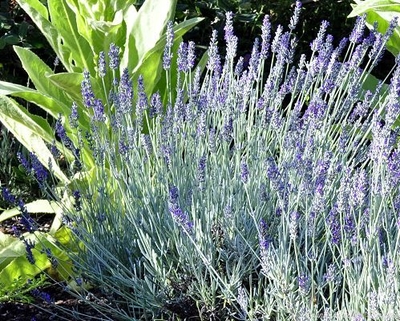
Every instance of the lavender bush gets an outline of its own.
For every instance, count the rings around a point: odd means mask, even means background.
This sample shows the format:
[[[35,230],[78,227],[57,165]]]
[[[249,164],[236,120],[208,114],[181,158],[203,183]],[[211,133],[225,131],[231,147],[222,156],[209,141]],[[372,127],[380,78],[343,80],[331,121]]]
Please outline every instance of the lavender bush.
[[[296,44],[294,30],[301,11],[299,1],[287,31],[280,25],[272,36],[269,18],[265,17],[260,40],[255,40],[248,68],[243,68],[243,58],[236,58],[237,37],[233,33],[232,14],[228,12],[225,30],[226,57],[219,57],[215,31],[211,39],[206,74],[193,69],[193,44],[181,42],[177,59],[178,87],[169,89],[176,98],[163,107],[159,93],[147,97],[140,77],[135,94],[125,73],[113,82],[111,105],[104,109],[95,103],[90,132],[76,131],[81,143],[91,148],[97,167],[89,173],[81,170],[81,181],[90,176],[92,185],[77,185],[73,190],[75,211],[64,212],[64,219],[77,243],[77,250],[69,253],[74,265],[76,285],[74,293],[101,311],[112,313],[114,318],[125,320],[148,319],[265,320],[394,320],[400,317],[399,279],[400,167],[398,140],[399,129],[392,126],[399,115],[400,66],[394,67],[388,92],[384,92],[380,83],[373,92],[362,88],[369,71],[377,66],[384,46],[397,22],[393,21],[383,37],[373,30],[365,36],[363,16],[358,20],[351,35],[337,44],[327,32],[329,23],[322,22],[320,31],[311,46],[313,52],[310,59],[303,55],[298,63],[293,61]],[[108,298],[108,303],[90,294],[90,286],[100,287]],[[164,68],[170,73],[170,49],[167,45],[164,56]],[[82,99],[94,99],[88,90]],[[142,134],[143,125],[151,129],[148,134]]]

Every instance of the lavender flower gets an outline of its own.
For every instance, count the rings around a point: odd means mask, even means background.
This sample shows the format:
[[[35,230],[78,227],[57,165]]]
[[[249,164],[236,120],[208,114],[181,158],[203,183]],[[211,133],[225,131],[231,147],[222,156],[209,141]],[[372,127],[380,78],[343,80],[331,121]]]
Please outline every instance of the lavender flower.
[[[6,202],[12,205],[16,205],[17,204],[17,200],[15,196],[11,194],[11,193],[8,188],[2,187],[2,196],[5,201]]]
[[[119,65],[119,56],[120,48],[113,43],[111,43],[109,49],[108,53],[109,59],[109,68],[113,70],[114,70],[118,69]]]
[[[349,38],[350,42],[354,44],[356,44],[360,43],[363,38],[364,34],[365,25],[366,21],[366,14],[357,17],[355,26],[354,27]]]
[[[327,222],[330,230],[331,240],[333,244],[338,245],[340,244],[341,240],[341,228],[340,224],[339,215],[337,211],[337,207],[335,205],[330,211],[327,218]]]
[[[90,73],[86,70],[84,70],[83,75],[83,80],[81,84],[81,92],[83,100],[84,106],[88,108],[93,108],[95,99],[95,96],[92,87],[90,79]]]
[[[203,155],[200,159],[198,164],[197,171],[197,181],[201,184],[203,184],[205,182],[206,170],[206,164],[207,160],[206,156]]]
[[[46,254],[46,256],[50,262],[51,263],[51,267],[52,269],[56,269],[58,267],[59,263],[57,259],[52,253],[50,248],[46,248],[40,252]]]
[[[249,73],[248,73],[250,81],[256,79],[257,79],[260,66],[259,60],[260,60],[259,44],[259,40],[257,37],[254,42],[252,52],[249,63]]]
[[[187,60],[188,56],[188,48],[186,43],[185,42],[181,42],[178,49],[178,55],[177,59],[178,71],[181,72],[186,72],[188,69],[188,64]]]
[[[298,285],[300,294],[304,296],[308,294],[310,290],[311,284],[309,276],[307,274],[303,274],[298,277]]]
[[[233,13],[231,12],[227,12],[226,15],[226,23],[224,28],[225,32],[225,34],[224,38],[226,42],[226,56],[227,60],[232,60],[235,58],[236,54],[237,44],[238,40],[236,36],[234,35],[233,24]]]
[[[118,101],[118,113],[125,114],[131,113],[132,109],[133,91],[132,82],[130,78],[129,72],[127,68],[124,68],[118,88],[118,93],[117,97]]]
[[[283,27],[280,25],[278,25],[278,26],[275,33],[274,38],[271,45],[271,51],[274,53],[278,53],[279,46],[281,37],[283,32]]]
[[[249,171],[248,166],[246,162],[242,161],[241,163],[240,174],[241,180],[244,184],[248,183],[249,177]]]
[[[178,204],[179,192],[177,187],[172,185],[169,189],[169,200],[170,206],[177,206]]]
[[[167,24],[166,37],[166,45],[164,50],[163,61],[163,66],[164,70],[169,70],[171,65],[172,55],[173,57],[171,50],[173,45],[174,37],[173,23],[170,20]]]
[[[211,71],[216,72],[218,73],[220,69],[220,57],[218,52],[217,41],[217,31],[213,29],[212,36],[210,42],[208,54],[209,58],[207,62],[207,69]]]
[[[38,159],[36,155],[34,153],[30,153],[30,158],[31,162],[28,161],[22,154],[23,153],[17,152],[17,157],[28,174],[33,174],[39,184],[40,187],[42,187],[46,180],[48,176],[48,172],[47,171]]]
[[[243,313],[246,319],[248,307],[248,296],[244,288],[240,286],[238,290],[237,301]]]
[[[222,130],[222,136],[225,141],[230,142],[232,138],[233,132],[233,119],[229,117],[229,118],[225,120],[225,123]]]
[[[329,22],[325,20],[321,23],[320,29],[318,33],[317,37],[311,44],[311,48],[313,52],[315,52],[320,51],[323,45],[326,31],[328,26],[329,26]]]
[[[103,122],[107,119],[106,118],[104,111],[104,106],[101,100],[99,99],[95,99],[93,107],[94,114],[92,118],[93,121],[99,122]]]
[[[75,101],[74,103],[73,101],[71,108],[71,114],[69,116],[69,120],[71,128],[77,128],[78,126],[78,120],[79,116],[78,111],[78,106]]]
[[[98,66],[98,73],[101,78],[104,78],[106,74],[106,67],[105,54],[103,51],[99,53]]]
[[[380,318],[380,313],[378,305],[378,296],[376,292],[374,291],[368,293],[368,320],[379,320]]]
[[[300,1],[296,1],[295,5],[295,9],[293,14],[290,20],[289,28],[292,32],[294,30],[298,22],[302,5],[302,2]]]
[[[161,96],[159,92],[155,92],[151,97],[150,102],[150,110],[149,115],[152,119],[153,118],[161,114],[163,108],[161,98]]]
[[[146,134],[141,134],[140,139],[141,139],[141,143],[144,149],[145,150],[148,157],[152,154],[152,149],[153,149],[150,135]]]
[[[328,268],[327,269],[325,275],[324,273],[324,278],[327,283],[337,282],[338,280],[338,276],[337,267],[333,264],[329,264]]]
[[[239,57],[239,58],[235,67],[235,69],[234,73],[236,76],[240,76],[243,71],[244,67],[244,59],[243,57]]]
[[[192,233],[193,227],[193,223],[189,220],[189,216],[187,213],[183,212],[181,208],[179,207],[172,207],[171,209],[170,207],[170,212],[172,215],[174,220],[188,233]]]
[[[390,187],[394,188],[398,186],[400,182],[400,149],[398,149],[393,151],[388,160],[388,170],[390,174],[389,177],[389,181]]]
[[[193,41],[189,41],[188,43],[187,56],[187,66],[190,71],[195,65],[196,56],[195,51],[195,44]]]
[[[51,303],[53,302],[52,298],[50,294],[39,290],[37,289],[35,289],[31,291],[32,296],[33,296],[46,302],[47,303]]]
[[[26,207],[25,203],[20,199],[18,202],[18,207],[21,214],[21,217],[20,222],[26,229],[28,231],[33,234],[36,230],[37,232],[37,227],[34,221],[30,215],[29,214]]]
[[[26,253],[26,257],[30,264],[34,265],[36,261],[31,250],[35,248],[35,242],[30,239],[23,239],[23,242],[25,246]]]
[[[261,37],[262,41],[261,45],[260,56],[261,59],[266,59],[268,56],[270,44],[271,32],[271,24],[269,20],[269,16],[265,14],[263,21],[262,28],[262,33]]]
[[[363,170],[358,170],[354,175],[352,179],[352,186],[350,196],[350,204],[356,208],[362,207],[364,205],[366,196],[367,196],[368,186],[368,180],[367,173]]]

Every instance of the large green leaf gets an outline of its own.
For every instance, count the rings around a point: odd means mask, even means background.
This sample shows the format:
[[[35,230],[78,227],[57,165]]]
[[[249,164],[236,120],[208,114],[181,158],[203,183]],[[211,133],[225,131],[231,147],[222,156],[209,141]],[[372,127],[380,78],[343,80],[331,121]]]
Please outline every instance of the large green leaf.
[[[79,32],[76,20],[76,14],[68,5],[66,1],[54,0],[48,0],[48,6],[52,23],[55,28],[62,38],[63,43],[63,47],[67,47],[71,52],[72,61],[69,62],[77,67],[86,69],[91,73],[95,73],[94,66],[94,60],[93,62],[94,55],[88,42]]]
[[[36,200],[29,203],[25,204],[26,208],[29,213],[45,213],[52,214],[56,213],[59,209],[60,208],[58,203],[54,201],[42,200]],[[10,218],[16,216],[20,214],[20,210],[17,208],[7,210],[3,211],[0,215],[0,222],[1,222]]]
[[[13,47],[20,60],[25,71],[27,72],[30,79],[33,83],[36,89],[41,92],[41,93],[54,98],[61,102],[65,102],[66,98],[63,92],[53,85],[45,76],[49,74],[53,74],[53,72],[38,56],[28,49],[16,46]]]
[[[356,4],[352,4],[353,9],[348,17],[354,17],[359,15],[366,14],[367,26],[371,29],[374,23],[378,21],[378,31],[383,34],[388,28],[392,19],[399,16],[400,8],[399,1],[391,0],[369,0],[365,1],[355,0]],[[400,52],[400,26],[397,26],[395,29],[393,34],[386,44],[387,49],[396,57]]]
[[[395,2],[396,1],[388,0],[365,0],[367,1],[359,0],[354,0],[356,4],[352,4],[353,10],[349,15],[348,17],[353,17],[361,15],[369,11],[396,11],[400,12],[400,7],[398,4],[394,4]]]
[[[74,101],[79,104],[82,101],[81,86],[83,79],[83,73],[68,73],[61,73],[50,75],[48,75],[48,80],[52,83],[53,87],[56,87],[68,94],[70,98],[69,101]],[[91,76],[90,79],[92,88],[97,98],[103,100],[101,101],[106,101],[108,97],[106,97],[104,92],[103,92],[101,83],[99,83],[97,79]]]
[[[33,233],[24,233],[23,238],[36,243],[35,247],[32,251],[35,260],[35,264],[31,264],[26,257],[26,249],[24,244],[20,239],[10,236],[6,236],[2,233],[0,233],[0,241],[6,246],[0,247],[0,284],[7,284],[12,280],[20,279],[21,278],[27,280],[46,270],[47,270],[50,275],[60,280],[66,280],[69,276],[73,275],[72,268],[72,264],[65,253],[58,248],[55,244],[56,239],[46,233],[38,232]],[[50,250],[53,256],[57,259],[58,265],[57,270],[52,270],[50,261],[44,252],[45,248]]]
[[[41,108],[49,114],[55,118],[57,118],[59,114],[68,115],[70,112],[70,107],[52,97],[47,96],[31,88],[7,82],[0,81],[0,95],[10,95],[16,97],[22,98],[27,101],[33,103]]]
[[[134,70],[138,63],[156,44],[164,33],[165,27],[168,21],[172,21],[174,17],[176,4],[177,0],[165,0],[161,1],[157,0],[147,0],[141,7],[134,19],[130,15],[133,9],[128,10],[125,15],[126,29],[127,34],[124,52],[121,63],[122,67],[126,67],[130,70]]]
[[[11,98],[4,96],[0,96],[0,122],[15,136],[17,140],[25,146],[30,152],[34,152],[39,160],[45,167],[49,168],[49,159],[52,163],[52,170],[56,177],[65,183],[69,182],[68,178],[64,174],[55,161],[53,156],[44,142],[52,143],[54,139],[53,131],[48,123],[42,117],[29,114],[24,107],[21,106]]]

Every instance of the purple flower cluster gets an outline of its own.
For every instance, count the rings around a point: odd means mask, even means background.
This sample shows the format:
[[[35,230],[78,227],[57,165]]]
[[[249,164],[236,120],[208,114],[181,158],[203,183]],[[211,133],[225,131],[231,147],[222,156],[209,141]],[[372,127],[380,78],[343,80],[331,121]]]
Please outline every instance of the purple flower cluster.
[[[35,154],[31,152],[29,155],[29,160],[26,159],[22,153],[18,152],[17,157],[20,162],[28,174],[33,174],[39,184],[40,187],[44,187],[44,185],[46,181],[48,176],[48,172],[39,160]]]
[[[177,187],[172,185],[169,189],[169,202],[168,208],[169,206],[169,211],[175,221],[176,222],[184,229],[186,233],[192,233],[193,229],[193,222],[190,221],[189,216],[186,212],[183,211],[179,205],[179,192]]]
[[[166,36],[166,45],[164,50],[163,61],[163,67],[165,70],[169,70],[171,65],[172,57],[173,56],[171,51],[172,49],[174,39],[174,35],[173,24],[170,20],[167,25]]]

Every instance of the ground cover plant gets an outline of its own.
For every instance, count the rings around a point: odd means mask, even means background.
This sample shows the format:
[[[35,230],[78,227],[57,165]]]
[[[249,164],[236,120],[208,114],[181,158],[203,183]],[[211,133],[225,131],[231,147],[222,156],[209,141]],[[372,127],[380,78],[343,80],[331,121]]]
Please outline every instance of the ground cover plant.
[[[363,89],[369,73],[378,65],[384,45],[398,22],[394,19],[385,35],[380,36],[374,28],[369,34],[364,29],[366,17],[360,17],[348,39],[333,39],[328,33],[328,23],[324,21],[316,39],[311,43],[312,55],[293,62],[296,43],[295,29],[301,8],[297,1],[295,13],[287,29],[279,27],[274,35],[267,16],[264,20],[261,39],[255,41],[248,67],[243,69],[244,59],[235,57],[238,39],[234,34],[231,13],[227,14],[225,31],[226,57],[219,56],[215,32],[211,38],[206,72],[204,76],[194,66],[193,45],[180,42],[177,59],[177,86],[166,85],[171,97],[164,106],[158,93],[148,97],[140,76],[135,91],[125,72],[113,81],[104,109],[90,103],[96,99],[85,81],[81,98],[93,111],[89,131],[81,131],[76,113],[69,115],[80,143],[91,151],[97,166],[90,174],[90,184],[67,185],[62,191],[53,189],[47,174],[37,162],[23,163],[54,196],[69,192],[74,209],[66,205],[63,216],[68,236],[77,244],[67,252],[74,265],[71,276],[76,283],[62,286],[99,310],[113,314],[112,318],[124,320],[148,319],[331,320],[396,320],[399,316],[399,249],[400,173],[397,120],[399,116],[400,66],[394,66],[389,87],[379,83],[371,90]],[[51,248],[32,239],[25,243],[28,258],[34,264],[45,256],[58,264]],[[173,31],[169,24],[163,64],[167,79],[171,69]],[[88,177],[84,162],[78,159],[76,175],[83,181]],[[91,294],[91,287],[100,288],[110,300],[104,301]],[[27,212],[25,222],[29,231],[23,238],[36,233]],[[108,74],[114,69],[101,59],[98,68]],[[62,143],[70,143],[60,124],[57,131]],[[110,62],[119,63],[118,50],[110,50]],[[16,202],[5,188],[2,196]],[[145,126],[151,129],[143,134]]]

